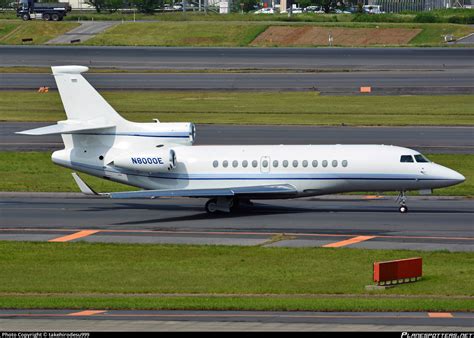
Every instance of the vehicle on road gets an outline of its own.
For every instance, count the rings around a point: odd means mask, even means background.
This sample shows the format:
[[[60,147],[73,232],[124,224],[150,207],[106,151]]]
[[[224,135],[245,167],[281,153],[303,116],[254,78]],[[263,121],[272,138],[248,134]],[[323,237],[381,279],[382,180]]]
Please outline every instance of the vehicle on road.
[[[364,5],[363,8],[364,12],[368,14],[383,14],[386,13],[382,11],[380,5]]]
[[[26,21],[33,19],[41,19],[47,21],[62,21],[64,17],[68,14],[66,13],[71,11],[71,7],[68,3],[64,3],[59,2],[55,3],[51,2],[37,2],[34,0],[20,0],[19,5],[17,8],[17,17],[19,17]]]
[[[309,6],[304,9],[304,12],[308,13],[312,13],[323,14],[325,13],[321,6],[315,6],[311,5],[313,6]]]
[[[408,212],[405,191],[417,190],[428,194],[432,189],[456,185],[466,180],[463,175],[446,167],[431,162],[416,150],[390,145],[306,145],[192,146],[197,132],[193,123],[137,123],[126,120],[80,75],[89,69],[83,66],[58,66],[51,69],[68,119],[55,125],[19,132],[26,135],[49,135],[58,134],[62,136],[64,149],[52,153],[52,160],[55,164],[105,179],[138,187],[144,190],[97,194],[74,172],[73,177],[83,193],[111,198],[125,198],[195,197],[210,198],[204,207],[208,213],[229,212],[256,199],[282,199],[361,191],[399,191],[399,212],[404,213]]]
[[[274,14],[275,12],[273,8],[262,8],[254,12],[254,14]]]

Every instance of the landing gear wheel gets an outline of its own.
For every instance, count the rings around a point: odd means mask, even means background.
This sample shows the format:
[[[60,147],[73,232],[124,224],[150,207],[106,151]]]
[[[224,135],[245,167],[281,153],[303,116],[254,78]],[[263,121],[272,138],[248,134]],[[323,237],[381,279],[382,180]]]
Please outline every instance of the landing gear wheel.
[[[406,195],[405,191],[400,191],[400,193],[397,199],[400,205],[399,210],[400,213],[406,213],[408,212],[408,208],[406,205],[407,198]]]
[[[240,207],[240,200],[238,198],[234,198],[231,203],[230,206],[230,211],[233,212],[237,211]]]
[[[215,214],[217,211],[217,200],[215,199],[210,199],[210,200],[206,202],[205,207],[206,212],[209,214]]]

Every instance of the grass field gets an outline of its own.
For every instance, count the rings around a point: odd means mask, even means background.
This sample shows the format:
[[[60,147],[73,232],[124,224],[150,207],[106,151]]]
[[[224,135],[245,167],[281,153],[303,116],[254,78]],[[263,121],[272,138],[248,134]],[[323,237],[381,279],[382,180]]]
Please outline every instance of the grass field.
[[[60,192],[77,192],[79,191],[71,176],[71,171],[53,164],[50,158],[50,153],[44,152],[0,152],[0,176],[3,178],[0,182],[0,191]],[[430,159],[438,163],[449,167],[462,173],[466,178],[465,182],[457,186],[435,190],[434,194],[438,195],[453,196],[474,196],[474,155],[467,155],[461,154],[457,155],[449,154],[434,154],[428,155]],[[85,174],[80,174],[96,191],[105,192],[133,190],[137,190],[135,188],[89,176]]]
[[[90,45],[121,45],[152,46],[218,46],[223,47],[246,46],[257,36],[266,29],[266,25],[262,24],[231,22],[185,22],[143,22],[139,23],[125,23],[114,27],[84,43]]]
[[[140,22],[124,22],[113,27],[83,43],[88,45],[153,46],[211,46],[230,47],[247,46],[262,32],[268,27],[274,25],[315,25],[327,27],[360,28],[406,28],[423,29],[420,33],[406,45],[411,46],[444,46],[444,35],[450,34],[457,38],[462,37],[474,32],[474,28],[468,25],[441,23],[426,24],[422,23],[404,23],[350,22],[354,17],[349,16],[321,15],[303,16],[292,19],[268,16],[248,15],[239,16],[231,15],[224,21],[216,19],[224,16],[207,16],[190,14],[190,20],[174,14],[168,18],[174,17],[175,21],[167,20]],[[41,44],[78,26],[77,22],[70,21],[64,22],[51,22],[37,21],[23,22],[19,20],[10,20],[0,19],[0,44],[22,44],[22,38],[33,38],[32,44]],[[167,17],[158,15],[154,18]]]
[[[56,37],[65,33],[79,25],[78,23],[70,22],[59,22],[33,21],[25,22],[17,20],[0,20],[0,44],[8,44],[10,45],[23,44],[22,39],[27,38],[33,38],[33,42],[29,42],[26,44],[42,44]]]
[[[101,93],[126,119],[138,122],[151,122],[154,117],[164,122],[183,122],[229,124],[335,125],[375,126],[380,125],[445,125],[470,126],[474,125],[474,97],[469,95],[435,96],[322,96],[314,92],[197,92],[114,91]],[[0,91],[0,121],[58,121],[66,118],[57,92],[50,92],[46,94],[40,94],[33,91]],[[18,97],[21,97],[22,105],[18,106]]]
[[[325,22],[321,23],[293,22],[263,22],[259,21],[251,22],[216,21],[212,22],[206,21],[188,21],[164,22],[153,22],[123,23],[112,28],[83,43],[88,45],[153,46],[210,46],[214,47],[247,46],[262,32],[268,27],[273,25],[316,25],[326,27],[359,28],[396,28],[423,29],[420,33],[406,45],[415,46],[438,46],[445,45],[444,35],[451,34],[457,38],[462,37],[474,32],[474,28],[467,25],[445,24],[425,24],[346,22]]]
[[[235,309],[360,311],[364,310],[387,311],[474,311],[473,289],[471,283],[474,274],[472,253],[425,252],[378,250],[307,248],[285,248],[197,246],[62,243],[0,242],[0,291],[2,308],[100,308],[167,309]],[[423,279],[416,283],[403,285],[381,292],[367,292],[364,286],[371,284],[372,262],[416,256],[423,257]]]

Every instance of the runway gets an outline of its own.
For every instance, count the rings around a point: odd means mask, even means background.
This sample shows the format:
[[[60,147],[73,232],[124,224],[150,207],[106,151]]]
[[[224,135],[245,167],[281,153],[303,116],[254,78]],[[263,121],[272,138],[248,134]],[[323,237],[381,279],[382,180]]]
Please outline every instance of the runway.
[[[352,248],[468,251],[474,251],[474,230],[472,226],[474,203],[472,199],[412,197],[408,200],[409,214],[400,214],[394,197],[334,196],[289,200],[256,201],[254,206],[245,206],[238,212],[210,217],[204,210],[205,199],[114,200],[98,198],[86,198],[76,194],[58,194],[0,193],[0,240],[29,241],[76,241],[99,242],[214,245],[261,245],[271,247],[348,247]]]
[[[464,153],[469,154],[474,153],[474,127],[337,127],[301,126],[210,125],[197,125],[197,134],[196,145],[200,145],[265,144],[392,144],[416,149],[424,153]],[[0,151],[49,151],[62,149],[63,145],[60,136],[55,135],[45,136],[36,136],[18,135],[14,132],[36,128],[52,124],[52,122],[41,123],[33,122],[2,122],[0,126]]]
[[[328,72],[310,73],[306,72],[260,73],[90,73],[85,75],[88,81],[96,88],[100,90],[220,90],[265,91],[317,91],[323,94],[340,95],[359,94],[360,87],[367,86],[372,87],[372,94],[392,95],[407,94],[424,94],[428,95],[445,94],[469,94],[474,93],[474,69],[452,69],[432,71],[391,71],[369,72],[365,71],[347,72]],[[40,87],[48,87],[52,89],[57,89],[54,79],[50,74],[5,73],[0,75],[0,90],[36,90]]]
[[[382,70],[473,69],[474,50],[469,48],[181,48],[159,47],[99,47],[77,46],[0,46],[0,64],[5,67],[18,66],[48,67],[54,65],[76,64],[94,67],[128,69],[232,69],[240,68],[251,69],[359,69],[363,70],[372,69]]]
[[[227,331],[361,331],[422,331],[467,332],[471,330],[474,317],[471,313],[390,312],[384,313],[362,312],[287,312],[239,311],[147,311],[113,310],[0,310],[0,327],[7,331],[83,331]]]

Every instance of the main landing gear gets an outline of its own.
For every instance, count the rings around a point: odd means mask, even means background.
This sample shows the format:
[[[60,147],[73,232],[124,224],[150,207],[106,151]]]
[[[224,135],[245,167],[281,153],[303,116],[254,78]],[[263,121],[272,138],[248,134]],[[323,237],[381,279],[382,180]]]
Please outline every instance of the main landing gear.
[[[219,212],[227,213],[237,211],[242,204],[246,204],[251,205],[250,200],[244,199],[235,198],[227,197],[216,197],[218,198],[213,198],[207,201],[205,205],[205,209],[208,214],[215,214]]]
[[[408,208],[406,205],[407,198],[405,192],[406,191],[400,191],[400,193],[398,196],[397,201],[398,201],[400,205],[399,208],[399,212],[402,213],[406,213],[408,212]]]

